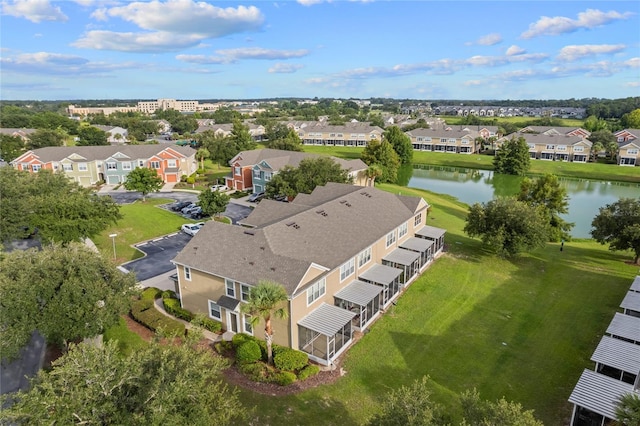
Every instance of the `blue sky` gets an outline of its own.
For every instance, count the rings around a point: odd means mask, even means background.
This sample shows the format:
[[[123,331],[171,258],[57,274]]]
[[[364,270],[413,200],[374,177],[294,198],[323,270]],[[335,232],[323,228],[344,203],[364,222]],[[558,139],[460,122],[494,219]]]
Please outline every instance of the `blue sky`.
[[[163,0],[151,1],[83,0],[0,0],[0,95],[2,99],[249,99],[278,97],[389,98],[434,99],[523,99],[616,98],[640,95],[640,1],[527,1],[349,1],[345,0],[235,1]]]

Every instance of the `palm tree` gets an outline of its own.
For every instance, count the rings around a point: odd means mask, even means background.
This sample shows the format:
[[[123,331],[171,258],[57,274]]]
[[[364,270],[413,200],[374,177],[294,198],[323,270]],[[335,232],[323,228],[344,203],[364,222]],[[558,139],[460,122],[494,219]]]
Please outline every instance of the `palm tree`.
[[[604,146],[601,142],[597,141],[592,143],[591,152],[592,157],[591,161],[594,162],[597,160],[597,157],[600,152],[604,150]]]
[[[620,397],[618,405],[615,410],[616,416],[621,425],[640,425],[640,397],[635,393],[628,393]]]
[[[365,172],[366,177],[367,179],[366,186],[374,186],[375,180],[375,178],[382,175],[382,171],[379,165],[375,164],[373,164],[367,168]]]
[[[205,159],[210,157],[210,155],[209,151],[205,148],[201,148],[197,150],[196,155],[196,159],[201,162],[201,166],[200,169],[204,171],[204,161]]]
[[[288,310],[284,307],[277,307],[283,302],[288,300],[288,295],[281,284],[269,281],[260,281],[256,287],[251,288],[247,303],[241,306],[241,312],[250,315],[252,327],[256,326],[262,318],[265,324],[265,339],[267,347],[267,360],[268,364],[273,364],[272,347],[273,331],[271,321],[272,317],[284,319],[288,317]]]

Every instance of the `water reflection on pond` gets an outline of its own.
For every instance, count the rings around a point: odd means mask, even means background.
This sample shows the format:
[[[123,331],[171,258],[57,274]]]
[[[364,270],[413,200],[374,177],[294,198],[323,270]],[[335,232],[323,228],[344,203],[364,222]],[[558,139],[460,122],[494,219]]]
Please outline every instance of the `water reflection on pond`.
[[[437,193],[447,194],[457,198],[464,203],[471,204],[478,202],[486,202],[496,197],[517,195],[523,177],[496,174],[488,170],[471,169],[437,166],[416,166],[412,169],[403,169],[405,186],[425,189]],[[571,233],[574,238],[590,238],[591,221],[598,213],[599,208],[616,201],[621,198],[635,198],[640,197],[640,185],[627,183],[609,182],[581,179],[560,178],[561,185],[566,189],[569,196],[569,212],[564,219],[576,223]]]

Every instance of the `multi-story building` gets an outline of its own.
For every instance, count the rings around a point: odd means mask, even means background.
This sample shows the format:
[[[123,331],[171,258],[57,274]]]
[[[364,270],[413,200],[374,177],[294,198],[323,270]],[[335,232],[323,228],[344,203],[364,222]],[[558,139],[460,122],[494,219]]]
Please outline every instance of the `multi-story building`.
[[[370,187],[359,187],[345,184],[330,183],[318,187],[310,194],[300,194],[289,204],[264,199],[239,227],[209,221],[177,256],[173,261],[177,268],[178,290],[182,307],[191,311],[207,313],[209,317],[222,323],[223,330],[260,335],[261,331],[253,328],[249,317],[242,313],[240,305],[248,300],[251,288],[266,280],[281,284],[288,294],[288,299],[282,306],[288,313],[287,319],[272,319],[274,343],[306,352],[310,359],[325,365],[331,364],[353,341],[354,331],[367,329],[417,277],[443,249],[445,230],[426,225],[429,204],[424,199],[393,194]]]
[[[383,131],[380,127],[365,123],[354,122],[343,125],[331,125],[320,122],[297,128],[297,133],[303,144],[308,145],[342,146],[355,147],[366,147],[371,140],[381,140]]]
[[[179,182],[182,175],[192,175],[197,169],[197,162],[195,158],[195,150],[189,147],[153,145],[127,145],[123,146],[84,146],[62,147],[48,147],[27,151],[10,163],[15,169],[33,172],[37,172],[42,169],[63,172],[71,179],[83,186],[87,187],[103,182],[110,184],[118,184],[124,182],[129,172],[137,167],[145,167],[154,169],[165,183]]]
[[[514,133],[499,139],[496,143],[497,149],[508,140],[522,138],[527,142],[531,159],[536,159],[552,161],[585,162],[589,160],[591,153],[592,142],[580,136],[559,135],[555,134],[519,133]]]
[[[618,154],[617,159],[619,165],[632,166],[640,165],[640,129],[624,129],[614,134],[618,143]]]
[[[199,102],[193,100],[185,101],[181,101],[173,99],[163,99],[165,98],[154,101],[142,101],[137,103],[137,110],[142,113],[151,114],[158,110],[166,110],[171,109],[182,112],[196,112],[198,109]]]
[[[419,128],[404,133],[410,137],[412,145],[414,150],[466,154],[473,154],[478,152],[481,146],[477,139],[482,136],[478,131],[466,129],[462,130],[430,129]]]

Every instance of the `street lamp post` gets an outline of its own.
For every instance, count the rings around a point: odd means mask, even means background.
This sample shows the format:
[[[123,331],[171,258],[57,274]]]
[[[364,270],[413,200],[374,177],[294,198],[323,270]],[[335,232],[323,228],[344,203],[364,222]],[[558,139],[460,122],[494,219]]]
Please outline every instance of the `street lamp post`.
[[[114,234],[110,234],[109,237],[112,239],[113,249],[114,260],[116,260],[116,250],[115,241],[115,237],[117,237],[117,235],[115,232]]]

